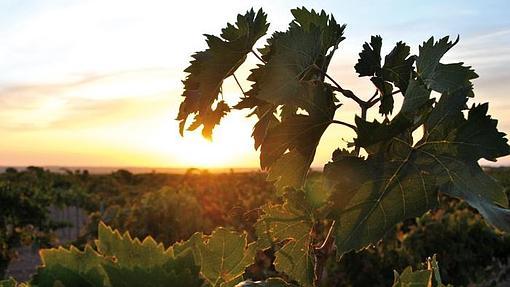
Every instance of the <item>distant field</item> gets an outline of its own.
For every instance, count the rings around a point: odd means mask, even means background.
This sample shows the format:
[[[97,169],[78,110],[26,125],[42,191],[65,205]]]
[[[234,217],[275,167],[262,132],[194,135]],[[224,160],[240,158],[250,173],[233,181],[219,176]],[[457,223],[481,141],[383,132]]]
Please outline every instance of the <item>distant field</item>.
[[[132,173],[138,174],[143,173],[153,173],[151,172],[174,174],[183,174],[188,171],[195,170],[199,171],[202,170],[206,170],[212,173],[217,173],[234,172],[238,173],[247,172],[259,171],[259,168],[246,168],[242,167],[226,168],[180,168],[158,167],[102,167],[80,166],[43,166],[43,168],[56,173],[60,172],[80,170],[86,170],[93,174],[106,174],[111,173],[120,169],[127,170]],[[5,172],[5,170],[11,166],[0,166],[0,173]],[[18,170],[22,170],[26,169],[26,166],[12,166],[14,168]]]
[[[41,166],[46,170],[57,173],[80,170],[81,171],[87,171],[92,174],[109,174],[119,170],[126,170],[134,174],[158,173],[169,174],[184,174],[188,172],[195,172],[206,171],[214,174],[229,173],[262,172],[260,168],[250,167],[252,168],[243,167],[221,168],[181,168],[159,167],[124,167],[120,166],[112,167],[70,166]],[[11,167],[19,170],[23,170],[27,168],[26,166],[0,166],[0,173],[4,173],[7,168]],[[503,165],[499,166],[494,166],[490,165],[488,166],[482,166],[482,168],[487,169],[509,168],[510,166]],[[312,166],[311,171],[322,171],[322,167],[316,167]]]
[[[72,230],[75,245],[82,247],[96,238],[98,221],[102,221],[122,231],[128,231],[134,236],[140,238],[150,235],[166,245],[187,238],[196,231],[211,232],[215,227],[220,226],[248,232],[250,240],[255,239],[253,225],[260,214],[260,207],[268,202],[278,202],[272,183],[265,181],[266,174],[254,169],[219,170],[167,169],[136,168],[132,170],[111,170],[114,168],[39,168],[34,167],[26,169],[22,168],[0,173],[0,182],[10,189],[0,190],[0,216],[14,216],[4,212],[8,211],[24,220],[34,220],[29,225],[38,224],[44,220],[68,221],[71,227],[63,230],[47,228],[43,235],[53,235],[42,246],[57,246],[69,239],[62,236],[66,230]],[[345,255],[340,262],[332,262],[328,266],[328,272],[332,274],[330,286],[390,286],[393,279],[393,270],[401,270],[407,265],[417,266],[432,254],[437,254],[444,280],[457,286],[490,286],[490,282],[501,282],[510,276],[510,236],[501,233],[488,226],[479,214],[462,201],[441,196],[439,208],[420,217],[407,220],[386,234],[383,241],[361,252],[351,252]],[[22,241],[21,250],[23,263],[12,266],[22,280],[34,269],[37,260]],[[510,188],[510,168],[486,168],[504,187]],[[55,216],[45,211],[51,206],[71,207],[63,213],[75,214],[71,216]],[[312,172],[310,177],[321,177],[321,172]],[[27,212],[36,207],[34,215]]]

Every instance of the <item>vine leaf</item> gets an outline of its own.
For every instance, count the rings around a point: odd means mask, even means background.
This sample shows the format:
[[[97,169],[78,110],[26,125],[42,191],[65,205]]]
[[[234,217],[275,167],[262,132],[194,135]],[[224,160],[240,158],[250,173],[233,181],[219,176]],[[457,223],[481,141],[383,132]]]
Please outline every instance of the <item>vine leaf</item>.
[[[299,25],[305,29],[312,29],[313,25],[321,29],[321,52],[326,55],[325,60],[321,68],[325,71],[332,57],[340,42],[346,38],[343,36],[346,25],[339,25],[336,21],[333,15],[328,15],[323,9],[319,14],[313,9],[309,11],[304,7],[293,9],[290,11]],[[334,48],[331,51],[330,48]]]
[[[295,18],[289,25],[289,29],[285,32],[276,32],[268,42],[264,57],[266,63],[253,71],[253,75],[247,79],[257,81],[252,88],[254,96],[261,100],[277,105],[299,105],[303,87],[302,82],[323,78],[323,74],[314,67],[318,67],[325,72],[333,51],[328,54],[329,49],[337,46],[343,39],[343,32],[346,26],[337,24],[334,18],[329,16],[323,11],[319,14],[313,10],[309,11],[304,8],[291,10]]]
[[[203,281],[199,275],[199,267],[195,261],[192,253],[180,248],[178,254],[174,254],[172,247],[165,249],[162,244],[157,244],[150,236],[144,240],[132,239],[128,233],[123,234],[100,223],[98,240],[95,242],[99,249],[95,250],[87,244],[83,252],[72,246],[68,249],[63,248],[42,250],[41,257],[43,264],[38,270],[31,283],[39,287],[68,286],[104,286],[108,287],[115,286],[174,286],[178,287],[193,286],[203,286]]]
[[[8,278],[10,279],[2,280],[0,282],[0,287],[16,287],[18,285],[16,281],[16,280],[12,279],[14,278]],[[22,286],[24,286],[23,284]]]
[[[285,197],[285,202],[281,205],[274,205],[268,204],[262,208],[263,214],[259,219],[255,226],[258,238],[259,248],[268,248],[278,242],[284,242],[284,246],[276,251],[274,264],[277,270],[285,273],[298,282],[303,286],[312,286],[314,275],[314,260],[312,252],[313,235],[312,232],[314,220],[312,212],[303,192],[292,189],[289,189]]]
[[[192,255],[196,266],[200,266],[201,262],[201,255],[199,246],[203,245],[203,241],[204,235],[200,232],[195,232],[190,238],[184,241],[177,242],[172,245],[173,252],[175,257],[181,257],[186,256],[190,254]]]
[[[401,112],[391,121],[369,123],[357,118],[358,138],[354,143],[365,148],[369,154],[366,160],[345,153],[335,156],[334,160],[325,167],[325,173],[328,177],[329,186],[332,190],[332,200],[335,204],[335,211],[332,216],[337,219],[336,242],[339,255],[354,249],[359,249],[380,239],[391,226],[407,218],[418,216],[435,206],[438,191],[466,200],[469,204],[478,209],[487,221],[504,230],[510,230],[510,213],[508,209],[508,201],[502,188],[481,170],[477,162],[481,158],[492,160],[510,153],[505,134],[498,131],[496,127],[497,122],[487,115],[488,105],[471,106],[466,119],[463,113],[468,99],[473,96],[471,85],[466,85],[462,88],[456,88],[455,92],[445,91],[438,102],[431,107],[429,98],[430,92],[418,82],[412,81],[406,94]],[[413,144],[412,132],[423,123],[424,133],[422,139]],[[335,176],[345,172],[346,168],[353,174],[354,182]]]
[[[419,80],[415,79],[411,79],[404,95],[404,100],[400,111],[397,117],[402,116],[410,121],[411,125],[415,126],[423,123],[425,118],[428,114],[428,113],[432,108],[434,101],[430,99],[431,91],[426,88]]]
[[[419,77],[423,80],[427,87],[440,93],[443,93],[448,91],[453,92],[457,89],[460,89],[471,86],[471,80],[479,77],[469,66],[463,66],[463,63],[459,63],[443,64],[439,62],[445,53],[458,43],[459,39],[458,37],[454,42],[449,41],[449,37],[445,37],[435,42],[432,36],[428,41],[424,42],[419,48],[419,54],[416,61],[417,65],[417,72]]]
[[[188,128],[189,131],[193,131],[203,125],[203,136],[210,139],[212,138],[212,131],[215,126],[219,124],[222,118],[230,111],[230,107],[223,101],[219,101],[214,109],[208,110],[202,113],[199,113],[196,115],[194,120]]]
[[[417,72],[418,76],[424,78],[428,78],[432,75],[439,64],[440,59],[454,46],[459,42],[459,37],[453,42],[449,41],[449,36],[442,38],[436,42],[434,42],[434,37],[430,38],[419,47],[419,55],[416,60]]]
[[[301,105],[308,111],[308,115],[297,114],[289,116],[277,124],[271,129],[267,133],[261,146],[260,160],[262,168],[269,168],[268,180],[275,181],[278,193],[282,194],[286,186],[297,188],[302,187],[310,166],[315,155],[316,149],[324,132],[331,122],[335,112],[334,97],[331,88],[327,85],[319,82],[317,83],[307,83],[306,96],[302,96],[305,100]]]
[[[402,42],[397,42],[396,45],[389,54],[385,56],[384,66],[381,63],[381,55],[382,39],[379,35],[371,37],[370,43],[364,43],[362,52],[359,54],[359,58],[355,68],[360,77],[365,76],[370,76],[372,82],[377,89],[380,95],[381,101],[379,108],[379,112],[384,115],[391,114],[394,108],[393,89],[393,85],[399,88],[401,93],[405,93],[412,75],[414,69],[413,64],[415,60],[413,56],[409,56],[411,48]]]
[[[258,91],[256,97],[261,100],[277,105],[290,104],[294,104],[297,97],[301,93],[302,85],[302,79],[321,55],[320,46],[320,38],[321,34],[319,29],[315,27],[311,30],[307,31],[295,24],[285,33],[278,33],[274,34],[271,42],[271,53],[266,65],[259,65],[260,79],[257,83]]]
[[[194,54],[190,66],[184,70],[189,74],[184,82],[184,99],[180,106],[177,118],[180,122],[179,126],[181,136],[186,126],[186,120],[191,113],[196,115],[190,129],[193,130],[203,125],[202,133],[204,137],[211,138],[213,128],[229,110],[228,105],[222,101],[218,102],[215,109],[212,108],[220,92],[223,81],[234,73],[243,62],[257,40],[265,34],[269,26],[266,21],[266,15],[261,9],[256,13],[252,10],[247,11],[245,15],[238,15],[236,25],[228,24],[222,31],[221,38],[211,35],[205,35],[208,46],[206,50]]]
[[[136,239],[132,239],[127,231],[122,236],[120,232],[100,223],[98,230],[98,240],[95,242],[99,252],[106,258],[113,260],[103,263],[103,267],[107,274],[110,282],[112,286],[140,286],[144,285],[155,286],[163,286],[172,283],[173,286],[200,286],[202,282],[198,275],[199,269],[196,265],[192,254],[180,254],[180,256],[175,256],[172,247],[165,249],[162,243],[158,243],[151,237],[147,237],[142,241]]]
[[[415,56],[410,56],[410,47],[403,42],[399,41],[388,55],[385,56],[384,64],[381,71],[379,72],[379,76],[388,81],[393,83],[397,87],[399,88],[401,92],[405,93],[407,88],[414,69],[413,65],[415,60]]]
[[[418,270],[413,272],[412,267],[408,266],[410,267],[405,268],[403,272],[399,274],[394,270],[394,280],[393,287],[406,287],[410,286],[417,287],[425,287],[432,286],[432,274],[431,270]]]
[[[212,234],[207,236],[197,232],[191,236],[188,240],[175,243],[172,247],[175,258],[193,258],[195,265],[199,267],[201,276],[207,280],[213,286],[233,286],[242,280],[242,276],[246,267],[253,263],[254,258],[256,251],[255,244],[247,244],[247,233],[240,233],[233,231],[229,231],[221,227],[215,229]]]
[[[371,80],[377,89],[379,93],[381,98],[379,108],[379,113],[383,114],[384,115],[390,114],[393,110],[394,105],[394,101],[392,93],[393,92],[393,88],[392,84],[388,82],[383,80],[383,78],[379,77],[372,77]]]
[[[409,128],[413,123],[406,117],[401,114],[399,114],[391,121],[386,120],[382,122],[375,120],[371,122],[366,121],[359,117],[354,118],[357,128],[357,137],[354,141],[356,145],[362,147],[370,154],[375,154],[382,150],[385,150],[390,142],[387,140],[394,136],[398,136],[404,130]]]
[[[261,100],[253,96],[248,96],[243,98],[238,104],[233,107],[236,109],[254,109],[248,116],[256,115],[259,120],[255,125],[253,129],[252,137],[254,138],[254,147],[256,150],[261,146],[263,141],[266,136],[268,131],[274,127],[279,121],[274,114],[275,106],[271,104]],[[248,92],[247,91],[247,95],[253,94],[252,90]]]
[[[136,238],[133,240],[127,231],[122,236],[118,230],[114,230],[103,223],[100,223],[98,230],[98,240],[96,240],[96,245],[99,253],[107,257],[114,257],[117,264],[124,267],[132,267],[136,265],[141,265],[149,267],[163,265],[173,259],[173,251],[171,248],[165,249],[162,243],[158,243],[151,237],[146,237],[142,242]]]
[[[263,169],[269,170],[268,179],[274,182],[280,195],[286,186],[301,188],[314,157],[316,148],[324,131],[331,122],[335,109],[335,101],[331,87],[323,82],[330,60],[342,39],[345,25],[339,25],[334,18],[323,11],[319,13],[313,10],[299,8],[291,10],[294,17],[287,31],[274,33],[264,48],[260,50],[264,63],[253,70],[248,79],[254,83],[236,108],[248,108],[253,110],[252,114],[260,118],[254,127],[253,134],[256,149],[260,147],[260,162]]]
[[[242,275],[246,267],[253,263],[256,250],[254,244],[247,245],[247,237],[246,233],[239,233],[227,230],[223,228],[216,228],[213,232],[206,240],[203,244],[198,245],[201,256],[201,274],[208,282],[214,286],[233,286],[242,280]]]
[[[101,265],[107,260],[89,246],[85,247],[84,251],[81,251],[71,245],[71,249],[65,249],[61,247],[57,249],[45,249],[40,251],[40,255],[43,267],[39,267],[36,274],[33,279],[32,283],[37,286],[44,287],[48,287],[59,286],[56,284],[61,284],[61,286],[88,286],[92,287],[99,286],[108,286],[109,282],[105,272]]]
[[[359,55],[359,59],[355,67],[356,72],[358,73],[360,77],[365,76],[372,76],[381,70],[381,55],[382,40],[381,36],[377,35],[371,37],[370,43],[364,42],[362,51]]]
[[[131,268],[114,264],[109,262],[105,263],[103,267],[107,273],[112,286],[118,287],[145,286],[174,286],[178,287],[195,286],[202,286],[203,280],[200,279],[198,275],[198,267],[193,267],[193,259],[190,255],[182,258],[178,258],[168,266],[147,267],[142,265],[135,266]]]
[[[394,271],[394,280],[393,287],[430,287],[434,286],[439,287],[446,287],[442,282],[440,274],[438,265],[436,259],[436,255],[435,255],[427,260],[427,268],[425,269],[413,271],[411,266],[404,269],[404,271],[400,274]]]
[[[278,195],[282,195],[286,187],[292,186],[297,187],[303,185],[311,162],[310,156],[305,155],[296,150],[291,151],[286,153],[279,158],[270,168],[267,178],[268,181],[273,181]],[[294,167],[291,169],[288,167]]]
[[[353,155],[336,156],[335,160],[327,164],[324,169],[325,174],[329,177],[327,181],[331,189],[333,206],[332,217],[336,219],[335,240],[339,257],[350,250],[357,250],[377,241],[394,225],[406,218],[419,216],[437,205],[437,190],[433,184],[433,175],[428,174],[419,167],[431,164],[429,159],[422,157],[416,157],[408,138],[401,136],[393,138],[390,150],[364,160]],[[336,176],[342,173],[353,174],[350,178]]]
[[[487,221],[501,229],[510,231],[510,213],[508,209],[508,199],[502,187],[482,171],[477,161],[482,158],[493,161],[499,157],[508,155],[510,151],[505,134],[497,130],[497,122],[487,115],[488,104],[474,105],[469,109],[467,120],[462,112],[465,108],[468,94],[464,97],[459,96],[460,92],[443,95],[437,105],[437,109],[433,111],[425,125],[425,134],[426,140],[428,148],[436,154],[435,159],[442,169],[440,180],[444,182],[441,191],[451,196],[463,199],[480,212]],[[449,106],[449,112],[443,111]]]
[[[440,63],[429,77],[425,78],[424,77],[424,81],[430,89],[434,90],[440,93],[448,91],[455,91],[455,89],[463,88],[470,85],[470,80],[478,78],[478,76],[471,67],[463,66],[463,63],[443,64]]]

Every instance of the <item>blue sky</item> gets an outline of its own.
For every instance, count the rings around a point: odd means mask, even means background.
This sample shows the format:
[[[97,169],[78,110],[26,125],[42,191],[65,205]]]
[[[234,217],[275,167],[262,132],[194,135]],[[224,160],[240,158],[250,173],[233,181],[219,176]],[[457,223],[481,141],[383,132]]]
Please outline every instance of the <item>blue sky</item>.
[[[196,166],[257,166],[257,154],[252,147],[250,120],[244,119],[245,112],[233,113],[216,132],[215,142],[208,143],[195,134],[189,134],[183,139],[177,136],[177,124],[174,120],[182,91],[183,69],[187,66],[191,53],[205,48],[203,33],[217,34],[227,21],[235,21],[235,15],[252,7],[265,9],[271,24],[270,31],[284,30],[291,19],[289,9],[299,6],[325,10],[335,15],[338,22],[347,23],[346,38],[332,63],[329,73],[345,85],[362,95],[371,93],[369,82],[355,76],[353,68],[362,44],[375,34],[383,35],[383,50],[389,51],[397,40],[409,43],[415,53],[419,44],[431,36],[460,35],[461,41],[446,57],[445,61],[462,61],[475,68],[480,77],[475,83],[476,102],[491,102],[490,111],[497,118],[503,131],[510,132],[510,69],[510,2],[506,1],[99,1],[28,1],[0,0],[0,165],[12,165],[165,166],[179,167]],[[353,136],[344,130],[328,129],[320,148],[315,165],[328,161],[332,149],[346,144],[339,137],[347,139]],[[226,82],[227,100],[234,104],[239,94],[231,82]],[[337,115],[339,119],[352,121],[353,106],[347,105]],[[254,59],[250,58],[239,75],[246,77]],[[501,162],[510,164],[510,160],[505,159]]]

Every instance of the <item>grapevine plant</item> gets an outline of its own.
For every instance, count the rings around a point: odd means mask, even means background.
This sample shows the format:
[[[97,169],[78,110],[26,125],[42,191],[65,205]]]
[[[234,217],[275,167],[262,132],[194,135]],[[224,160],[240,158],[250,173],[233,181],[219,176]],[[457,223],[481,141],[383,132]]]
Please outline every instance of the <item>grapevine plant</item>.
[[[382,38],[374,35],[363,47],[354,71],[361,77],[367,77],[374,86],[374,95],[362,97],[343,87],[329,75],[329,64],[343,39],[345,25],[338,24],[333,16],[301,8],[291,10],[294,17],[286,32],[275,32],[261,49],[253,49],[255,42],[268,31],[266,16],[261,10],[237,16],[237,26],[229,25],[222,30],[221,38],[206,34],[209,49],[194,54],[192,63],[185,71],[189,73],[184,82],[184,99],[179,110],[180,132],[202,128],[202,135],[210,139],[213,129],[231,109],[220,97],[224,80],[232,75],[244,95],[234,109],[248,109],[258,120],[253,129],[255,148],[260,150],[260,164],[268,173],[268,180],[274,181],[278,194],[283,197],[283,204],[265,206],[256,227],[258,246],[276,249],[274,263],[276,269],[303,286],[320,285],[325,261],[335,252],[337,258],[352,250],[359,250],[379,241],[390,228],[405,219],[419,216],[438,205],[438,192],[465,200],[480,212],[488,222],[503,230],[510,230],[510,216],[507,197],[502,187],[484,172],[477,162],[482,158],[493,161],[510,153],[505,134],[497,130],[497,121],[487,115],[488,104],[472,104],[469,109],[466,102],[474,96],[472,80],[478,77],[474,70],[462,63],[441,63],[441,57],[459,42],[445,37],[436,41],[432,37],[419,47],[418,55],[411,55],[409,46],[399,41],[385,57],[381,56]],[[307,175],[323,133],[331,124],[339,124],[357,134],[347,148],[334,150],[331,161],[324,166],[322,180],[307,180]],[[246,93],[234,74],[251,52],[260,62],[247,78],[253,83]],[[354,101],[361,110],[352,123],[334,119],[343,99]],[[367,120],[367,111],[376,106],[382,120]],[[394,97],[402,97],[402,105],[396,110]],[[192,123],[187,127],[187,118],[194,115]],[[422,131],[421,137],[417,139],[415,131]],[[436,98],[432,96],[432,91],[441,95]]]
[[[251,10],[238,16],[235,25],[227,24],[220,36],[206,35],[208,49],[194,54],[185,79],[183,97],[178,116],[180,131],[201,129],[204,136],[211,139],[214,128],[231,109],[248,109],[258,120],[253,129],[255,148],[260,150],[260,164],[274,183],[280,201],[262,206],[254,240],[243,233],[219,227],[208,236],[197,232],[189,239],[166,248],[149,237],[141,241],[100,224],[97,242],[81,251],[73,247],[40,251],[43,263],[27,286],[317,286],[327,282],[325,267],[327,261],[341,258],[346,252],[362,249],[379,241],[387,231],[403,220],[419,216],[436,207],[440,193],[464,200],[478,211],[489,223],[504,231],[510,230],[510,215],[507,198],[502,187],[482,170],[477,161],[483,158],[492,161],[510,153],[505,134],[497,130],[497,121],[488,116],[488,104],[467,104],[474,95],[471,80],[478,77],[474,70],[462,63],[442,63],[441,58],[459,41],[446,38],[426,40],[419,48],[417,55],[410,55],[410,46],[398,41],[388,55],[381,55],[382,37],[374,36],[364,45],[354,68],[357,74],[368,79],[374,87],[373,95],[361,96],[343,87],[330,76],[329,65],[344,38],[345,27],[325,12],[299,8],[291,11],[294,18],[286,31],[273,33],[262,48],[253,48],[257,41],[266,34],[269,26],[264,12]],[[346,149],[334,150],[320,177],[306,178],[322,135],[329,126],[338,124],[356,133]],[[395,274],[394,286],[442,286],[436,260],[432,258],[425,269],[413,272],[410,268]],[[223,81],[233,77],[243,92],[239,103],[231,107],[221,98]],[[260,61],[248,77],[252,87],[245,92],[235,74],[250,53]],[[344,100],[353,100],[361,108],[351,123],[334,119]],[[368,120],[367,115],[370,108],[378,108],[378,119]],[[16,286],[15,281],[2,281],[1,286]],[[186,123],[191,115],[194,121]]]

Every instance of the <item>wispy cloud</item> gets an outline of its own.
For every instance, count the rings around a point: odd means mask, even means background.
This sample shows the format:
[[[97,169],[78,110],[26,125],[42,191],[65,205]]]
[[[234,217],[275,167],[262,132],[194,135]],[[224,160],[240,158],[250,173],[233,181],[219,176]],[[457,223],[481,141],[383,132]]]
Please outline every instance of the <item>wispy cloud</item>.
[[[0,128],[15,131],[25,132],[30,129],[67,128],[77,128],[89,125],[104,124],[108,122],[125,120],[130,117],[144,117],[149,110],[153,113],[172,107],[171,102],[176,102],[177,98],[173,99],[172,95],[177,94],[180,87],[180,83],[174,72],[161,69],[146,69],[135,71],[126,71],[103,75],[89,75],[77,81],[61,83],[19,85],[8,87],[0,88]]]

